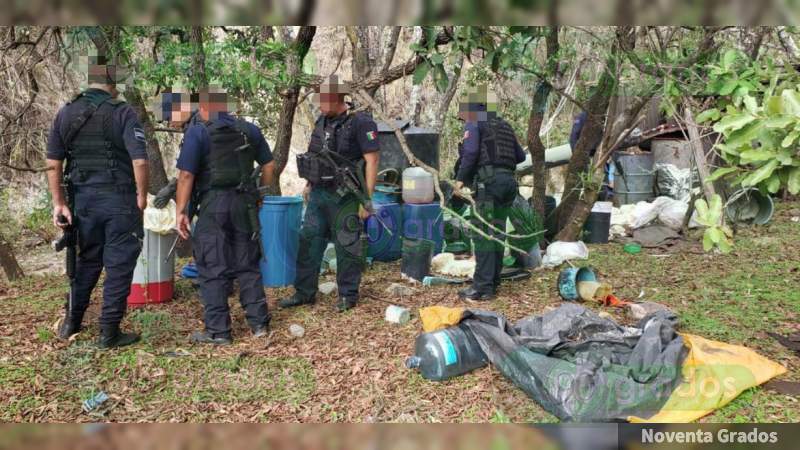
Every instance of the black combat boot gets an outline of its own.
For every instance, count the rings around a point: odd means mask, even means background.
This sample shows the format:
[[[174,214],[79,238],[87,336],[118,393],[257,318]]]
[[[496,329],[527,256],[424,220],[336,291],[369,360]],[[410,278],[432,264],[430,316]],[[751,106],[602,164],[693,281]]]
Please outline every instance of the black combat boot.
[[[126,333],[121,331],[118,324],[115,325],[101,325],[101,334],[97,342],[98,347],[105,349],[115,348],[130,345],[139,341],[141,337],[135,333]]]
[[[356,298],[339,297],[337,305],[337,312],[344,312],[356,306],[357,302]]]
[[[59,328],[58,333],[58,337],[63,340],[68,340],[71,336],[76,334],[81,331],[81,320],[74,319],[67,314]]]
[[[200,344],[225,345],[231,345],[233,342],[232,337],[228,334],[213,334],[206,331],[197,331],[192,333],[190,337],[190,342]]]
[[[299,306],[307,304],[313,304],[315,301],[315,297],[305,298],[301,297],[296,293],[291,296],[279,300],[278,305],[281,308],[287,308]]]
[[[462,299],[468,302],[480,302],[489,301],[494,299],[494,293],[482,293],[478,291],[472,287],[468,287],[459,291],[458,296]]]

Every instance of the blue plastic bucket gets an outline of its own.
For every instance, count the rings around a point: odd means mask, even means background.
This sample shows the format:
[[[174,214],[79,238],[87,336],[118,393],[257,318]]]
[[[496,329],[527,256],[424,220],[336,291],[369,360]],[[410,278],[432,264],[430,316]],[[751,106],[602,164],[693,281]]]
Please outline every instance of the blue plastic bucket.
[[[293,285],[296,274],[296,261],[298,249],[302,209],[303,202],[302,197],[265,196],[262,201],[262,205],[259,212],[259,220],[261,228],[261,236],[264,258],[261,259],[260,266],[264,286],[271,287],[281,287]]]
[[[403,207],[402,217],[403,221],[403,237],[410,239],[422,239],[429,240],[434,242],[434,254],[441,253],[444,243],[444,224],[442,212],[439,203],[415,204],[405,203]]]
[[[372,197],[373,203],[378,204],[400,203],[401,197],[401,191],[399,187],[390,185],[377,185],[373,193]]]
[[[377,261],[389,262],[400,259],[402,255],[402,205],[395,203],[375,203],[375,215],[368,218],[365,224],[365,227],[368,238],[368,256]],[[377,220],[375,216],[381,219],[383,225]]]
[[[557,285],[560,296],[565,300],[572,301],[578,301],[580,298],[578,291],[577,284],[583,281],[598,281],[593,269],[588,267],[579,268],[571,267],[563,270],[559,275]]]

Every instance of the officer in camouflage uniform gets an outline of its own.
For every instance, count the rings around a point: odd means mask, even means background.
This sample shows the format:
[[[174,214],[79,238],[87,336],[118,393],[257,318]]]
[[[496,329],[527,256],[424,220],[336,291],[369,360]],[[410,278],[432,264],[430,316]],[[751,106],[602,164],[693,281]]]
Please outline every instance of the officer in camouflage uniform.
[[[464,138],[459,148],[459,158],[456,179],[456,193],[466,186],[470,186],[475,195],[478,213],[500,230],[505,230],[508,215],[518,191],[518,185],[514,176],[515,166],[526,158],[511,126],[497,115],[495,97],[482,85],[467,95],[466,101],[461,101],[459,115],[465,122]],[[500,283],[504,245],[475,234],[474,238],[476,265],[472,286],[459,291],[459,297],[470,302],[492,300]],[[494,231],[475,218],[472,223],[487,234],[503,240],[503,234]]]
[[[173,122],[180,122],[182,113],[189,119],[177,164],[179,170],[176,196],[177,224],[180,236],[184,239],[189,239],[192,212],[186,210],[190,199],[198,208],[192,244],[197,267],[201,299],[203,303],[205,330],[191,334],[191,342],[224,345],[232,343],[231,323],[228,301],[229,288],[234,278],[239,279],[240,301],[253,336],[266,336],[270,320],[259,265],[261,250],[257,212],[258,193],[253,175],[260,176],[262,185],[272,184],[274,163],[268,146],[260,130],[254,125],[227,113],[227,97],[224,93],[200,92],[199,97],[199,108],[194,112],[173,113]],[[256,162],[261,168],[256,170]]]
[[[340,82],[336,76],[331,76],[319,86],[319,101],[322,114],[316,122],[307,153],[298,156],[298,170],[301,177],[308,181],[304,194],[307,204],[300,235],[299,248],[296,265],[295,294],[278,302],[284,308],[313,303],[316,297],[321,261],[328,242],[332,240],[335,246],[337,262],[338,311],[342,312],[355,306],[359,297],[359,287],[364,262],[363,221],[370,215],[359,203],[355,195],[341,192],[341,185],[330,162],[321,155],[328,149],[330,157],[336,165],[346,165],[363,174],[365,186],[360,187],[370,199],[374,190],[379,160],[379,149],[376,124],[369,114],[362,112],[351,112],[343,97],[350,92],[345,84]]]
[[[138,341],[138,334],[120,332],[120,325],[125,313],[136,261],[141,249],[142,229],[142,212],[145,208],[148,182],[147,154],[143,129],[134,110],[117,96],[117,67],[108,63],[104,55],[89,56],[89,86],[58,112],[49,136],[47,147],[48,181],[54,204],[53,222],[62,229],[71,224],[77,231],[78,250],[75,274],[64,320],[58,332],[59,338],[66,339],[80,331],[84,314],[89,305],[90,296],[104,267],[106,272],[103,290],[103,304],[99,322],[100,328],[99,347],[104,348],[124,346]],[[68,191],[72,205],[67,204],[61,176]]]

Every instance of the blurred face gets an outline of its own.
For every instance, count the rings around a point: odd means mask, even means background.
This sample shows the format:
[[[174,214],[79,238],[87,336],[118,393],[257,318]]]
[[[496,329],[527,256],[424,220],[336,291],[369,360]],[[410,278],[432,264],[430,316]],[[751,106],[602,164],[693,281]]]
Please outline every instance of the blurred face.
[[[346,107],[344,100],[344,94],[332,93],[318,93],[319,102],[319,106],[322,113],[328,117],[332,117],[337,115],[344,111]]]
[[[182,101],[173,103],[171,115],[170,126],[178,128],[190,119],[192,112],[191,103],[187,101]]]

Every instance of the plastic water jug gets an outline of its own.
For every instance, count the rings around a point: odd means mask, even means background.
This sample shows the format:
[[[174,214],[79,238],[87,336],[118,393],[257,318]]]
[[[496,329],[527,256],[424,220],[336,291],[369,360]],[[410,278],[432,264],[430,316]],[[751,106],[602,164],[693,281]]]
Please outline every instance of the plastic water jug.
[[[459,323],[459,325],[434,332],[421,334],[416,340],[415,355],[406,359],[406,367],[410,369],[418,369],[423,377],[430,380],[439,381],[463,374],[486,365],[488,361],[486,356],[480,347],[471,331]]]
[[[402,197],[404,202],[413,204],[424,203],[429,203],[433,201],[434,197],[434,182],[433,175],[421,168],[417,167],[411,167],[403,170],[402,181]]]

